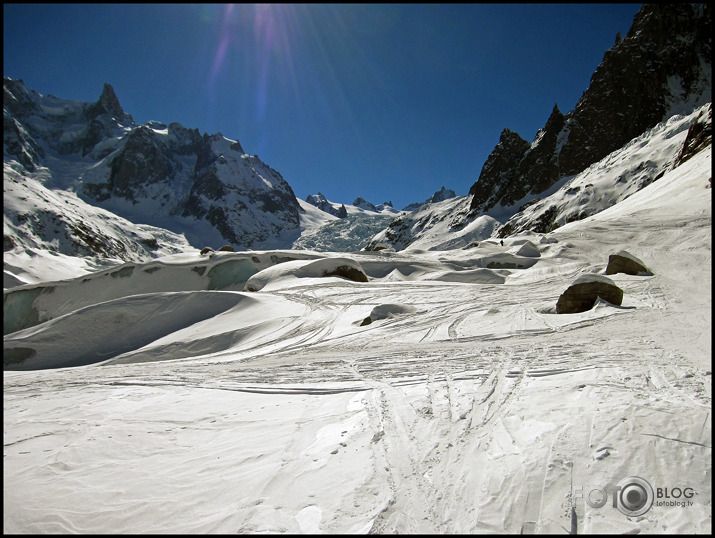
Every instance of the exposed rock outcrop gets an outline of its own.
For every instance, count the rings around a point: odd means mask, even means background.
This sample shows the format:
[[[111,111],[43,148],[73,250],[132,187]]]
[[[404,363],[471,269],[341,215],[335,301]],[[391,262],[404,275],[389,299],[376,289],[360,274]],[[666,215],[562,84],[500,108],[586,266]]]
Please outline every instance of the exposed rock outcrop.
[[[652,274],[643,262],[639,259],[626,251],[620,251],[609,256],[608,264],[605,271],[605,275],[610,275],[620,273],[631,275],[650,275]]]
[[[545,125],[530,145],[512,131],[504,130],[497,146],[485,163],[477,181],[470,190],[472,215],[476,216],[497,206],[513,206],[528,194],[535,195],[543,192],[561,178],[579,173],[643,132],[676,113],[693,110],[711,100],[712,85],[711,80],[711,5],[673,4],[645,4],[637,14],[627,35],[606,52],[602,62],[593,74],[589,86],[573,110],[563,116],[556,106]]]
[[[245,154],[239,142],[227,139],[220,134],[200,135],[197,129],[188,129],[176,123],[167,125],[154,121],[139,126],[123,110],[111,85],[105,84],[99,99],[93,103],[83,103],[40,94],[26,88],[21,81],[4,78],[4,108],[5,160],[16,160],[29,174],[44,166],[54,178],[53,166],[57,166],[62,179],[62,188],[73,190],[89,204],[105,208],[123,217],[186,234],[187,239],[197,247],[222,239],[235,245],[250,247],[275,238],[287,231],[299,230],[301,208],[291,188],[281,175],[254,156]],[[47,151],[51,153],[52,160],[45,159]]]
[[[675,161],[675,165],[678,166],[685,162],[700,151],[712,144],[712,103],[706,110],[702,113],[689,129],[682,149]]]
[[[605,301],[617,306],[622,305],[623,291],[610,279],[601,275],[591,274],[587,274],[579,277],[562,293],[557,302],[556,309],[556,314],[566,314],[584,312],[590,310],[594,305],[599,297]]]

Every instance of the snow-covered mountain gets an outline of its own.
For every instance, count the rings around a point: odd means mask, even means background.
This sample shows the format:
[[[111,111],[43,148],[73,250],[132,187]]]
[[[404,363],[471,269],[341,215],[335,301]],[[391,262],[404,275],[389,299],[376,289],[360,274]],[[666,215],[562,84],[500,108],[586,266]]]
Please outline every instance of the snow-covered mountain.
[[[433,195],[423,202],[412,203],[404,207],[402,211],[410,212],[415,211],[419,209],[428,204],[436,203],[444,201],[448,199],[456,197],[456,193],[450,189],[446,189],[443,185],[440,190],[436,191]]]
[[[316,195],[310,195],[306,198],[306,202],[317,208],[326,215],[329,215],[337,219],[322,219],[322,223],[318,226],[304,227],[302,234],[292,245],[292,249],[305,249],[323,252],[350,252],[360,250],[366,246],[369,239],[385,227],[398,212],[389,201],[376,206],[359,196],[352,204],[336,203],[330,201],[320,192]]]
[[[470,196],[457,197],[413,212],[400,215],[370,240],[365,250],[385,249],[401,250],[405,249],[446,250],[457,248],[465,248],[492,237],[502,238],[518,233],[531,232],[546,233],[567,223],[594,215],[626,199],[680,165],[693,155],[709,147],[712,142],[712,104],[707,104],[684,116],[676,115],[648,130],[579,174],[565,177],[542,193],[526,196],[518,201],[522,208],[515,215],[513,206],[496,206],[475,218],[469,214]]]
[[[436,237],[426,241],[433,245],[465,244],[461,236],[476,240],[489,230],[504,237],[517,230],[545,230],[606,208],[655,180],[674,162],[665,163],[660,156],[643,155],[645,162],[636,164],[639,169],[620,176],[620,184],[612,188],[597,181],[571,181],[590,167],[605,168],[604,160],[640,137],[648,138],[651,130],[676,116],[690,118],[687,124],[680,122],[678,128],[687,130],[696,119],[692,112],[712,101],[711,9],[709,5],[673,4],[645,4],[638,13],[626,37],[618,38],[594,73],[589,86],[573,110],[564,116],[556,105],[545,125],[530,144],[510,129],[504,129],[497,145],[486,161],[478,178],[465,199],[437,208],[417,211],[414,215],[400,216],[370,242],[368,249],[381,245],[401,249],[430,234],[452,233],[454,237]],[[560,192],[554,201],[548,198],[566,184],[574,203],[566,202]],[[671,162],[679,149],[668,145]],[[535,203],[535,209],[520,213]]]
[[[306,202],[331,215],[341,218],[346,218],[348,214],[344,204],[341,204],[339,208],[327,200],[327,198],[320,192],[316,195],[308,195],[306,198]]]
[[[6,163],[18,162],[24,170],[14,169],[50,189],[72,191],[86,203],[112,212],[133,222],[164,228],[183,235],[195,247],[229,244],[236,248],[245,248],[300,235],[301,208],[291,188],[281,175],[253,155],[246,154],[239,143],[217,134],[204,135],[175,123],[167,125],[156,122],[138,125],[123,111],[111,86],[106,84],[97,103],[83,103],[42,95],[25,87],[22,81],[4,78],[4,123],[5,135],[4,158]],[[17,244],[31,243],[38,238],[22,235],[11,238]],[[85,244],[79,237],[77,254],[93,246]],[[52,241],[51,237],[41,236],[42,241]],[[15,232],[23,232],[16,221]],[[62,210],[58,208],[58,218],[62,219]]]
[[[553,230],[567,223],[593,215],[624,200],[651,183],[660,179],[665,173],[676,168],[692,156],[712,144],[712,104],[710,103],[685,116],[676,115],[650,129],[572,178],[568,176],[551,186],[547,193],[556,191],[548,196],[535,198],[522,204],[523,209],[509,219],[498,231],[498,237],[504,237],[527,230],[544,233]]]
[[[375,205],[359,196],[352,204],[337,203],[329,201],[320,191],[317,195],[311,195],[307,196],[306,201],[312,205],[331,215],[341,218],[345,218],[349,215],[353,215],[357,214],[364,215],[372,214],[387,215],[393,215],[401,212],[394,208],[391,202],[387,202],[377,205]]]
[[[400,212],[394,208],[392,202],[385,202],[381,204],[375,205],[361,197],[357,197],[351,205],[357,208],[370,212],[374,213],[387,214],[396,214]]]
[[[545,125],[530,144],[511,131],[504,131],[497,147],[487,160],[478,179],[469,191],[472,196],[470,210],[483,213],[498,205],[519,207],[519,201],[526,196],[542,193],[563,177],[575,175],[674,114],[683,114],[712,101],[712,40],[711,9],[709,5],[673,4],[645,4],[636,15],[628,34],[605,53],[602,61],[592,76],[590,84],[572,111],[563,116],[556,105]]]

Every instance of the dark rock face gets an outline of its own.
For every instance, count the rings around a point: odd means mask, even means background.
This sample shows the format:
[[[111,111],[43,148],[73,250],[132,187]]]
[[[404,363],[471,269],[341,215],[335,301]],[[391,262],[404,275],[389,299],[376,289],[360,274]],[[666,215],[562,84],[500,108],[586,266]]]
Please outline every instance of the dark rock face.
[[[117,117],[121,117],[125,115],[125,113],[122,108],[112,86],[106,83],[105,82],[102,93],[97,101],[88,108],[87,113],[88,117],[95,117],[101,114],[108,114]]]
[[[514,132],[503,133],[499,145],[504,145],[493,162],[494,168],[488,169],[486,163],[482,173],[492,179],[485,184],[491,184],[494,188],[482,190],[484,187],[479,180],[469,191],[474,194],[469,210],[487,211],[498,203],[508,206],[514,204],[528,194],[543,192],[559,179],[557,148],[559,136],[564,126],[564,116],[555,105],[553,110],[545,126],[537,133],[534,143],[528,144]],[[490,194],[488,199],[483,199]]]
[[[592,308],[599,297],[604,300],[614,305],[619,306],[622,304],[623,292],[613,281],[604,276],[592,274],[593,275],[583,275],[577,279],[568,289],[564,291],[557,301],[556,310],[557,314],[564,314],[584,312]]]
[[[626,251],[622,251],[610,255],[607,267],[605,273],[607,275],[622,273],[630,275],[651,274],[650,272],[643,262]]]
[[[331,271],[325,273],[325,276],[337,276],[342,277],[355,282],[368,282],[368,278],[366,274],[358,269],[350,266],[340,266]]]
[[[712,103],[708,108],[706,113],[702,113],[689,129],[682,149],[675,161],[675,165],[678,166],[685,162],[701,150],[712,144]]]
[[[626,38],[605,53],[602,63],[593,74],[589,88],[569,116],[569,133],[559,158],[562,175],[571,175],[579,172],[663,120],[673,105],[679,103],[696,102],[701,105],[708,101],[707,77],[701,63],[711,66],[711,8],[707,3],[702,6],[687,4],[645,4],[637,14]]]
[[[331,204],[323,194],[319,192],[317,195],[310,195],[306,197],[306,202],[329,214],[342,218],[347,218],[347,211],[344,206],[344,203],[341,208],[337,208],[332,204]]]
[[[577,174],[671,115],[680,107],[691,110],[711,100],[711,5],[671,4],[645,4],[635,17],[629,33],[604,54],[603,60],[593,75],[589,86],[573,110],[564,116],[555,108],[547,122],[530,145],[511,132],[503,132],[499,143],[486,162],[477,181],[469,191],[473,197],[470,208],[477,214],[487,211],[498,204],[511,206],[525,195],[542,193],[562,177]]]
[[[143,223],[174,227],[174,231],[184,233],[186,223],[179,219],[205,220],[229,243],[249,247],[289,230],[299,229],[301,208],[291,188],[281,175],[254,156],[244,154],[240,142],[228,140],[219,134],[209,136],[173,123],[168,126],[152,121],[139,127],[123,110],[112,87],[105,83],[100,99],[93,103],[82,103],[42,95],[27,89],[21,81],[4,78],[4,132],[6,160],[16,160],[30,173],[45,164],[43,160],[48,150],[56,160],[70,162],[77,175],[72,186],[90,204],[108,206],[117,213],[125,212],[128,219],[140,217]],[[117,200],[128,200],[135,209],[125,211],[126,204],[116,204]],[[206,243],[202,237],[190,237],[197,247]]]
[[[112,162],[111,171],[109,182],[112,196],[124,198],[131,201],[135,201],[135,196],[144,196],[144,187],[173,177],[173,169],[168,155],[159,147],[154,139],[153,131],[147,127],[141,125],[129,135],[125,144],[122,154]]]
[[[517,169],[526,151],[530,148],[530,144],[515,132],[505,128],[501,134],[499,142],[486,161],[478,180],[470,189],[469,194],[473,196],[470,209],[475,209],[481,212],[490,209],[501,199],[501,191],[508,188],[515,180],[517,176]]]

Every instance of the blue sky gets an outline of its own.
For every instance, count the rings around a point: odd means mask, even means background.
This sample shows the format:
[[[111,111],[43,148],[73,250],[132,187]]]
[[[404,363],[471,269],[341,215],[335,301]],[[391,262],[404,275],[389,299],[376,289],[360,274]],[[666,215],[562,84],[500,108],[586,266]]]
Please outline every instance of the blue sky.
[[[24,80],[27,86],[41,93],[90,103],[98,98],[105,82],[112,84],[122,106],[139,124],[151,120],[174,122],[211,134],[220,132],[280,172],[301,199],[320,191],[331,201],[350,203],[359,195],[372,202],[392,201],[398,209],[412,202],[423,201],[442,186],[466,195],[504,128],[511,128],[530,142],[556,103],[564,114],[573,108],[588,86],[590,78],[618,32],[625,36],[641,4],[284,4],[182,4],[52,5],[4,4],[4,76]]]

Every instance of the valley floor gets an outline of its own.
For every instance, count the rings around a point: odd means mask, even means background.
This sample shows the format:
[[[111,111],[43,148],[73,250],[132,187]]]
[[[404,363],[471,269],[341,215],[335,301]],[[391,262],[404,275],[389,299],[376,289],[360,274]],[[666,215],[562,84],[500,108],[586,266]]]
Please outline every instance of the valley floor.
[[[531,267],[466,273],[476,280],[459,279],[460,271],[431,273],[405,270],[429,263],[471,270],[481,255],[519,246],[513,239],[454,252],[354,253],[371,279],[366,284],[337,278],[287,280],[254,294],[225,291],[260,298],[252,324],[220,331],[210,323],[186,328],[180,341],[191,341],[190,330],[208,342],[224,340],[220,350],[171,361],[171,342],[158,349],[141,349],[98,364],[70,368],[4,372],[4,533],[571,533],[711,533],[711,194],[700,176],[677,191],[690,193],[670,211],[654,184],[633,196],[633,200],[547,235],[524,237],[538,245],[541,254]],[[559,295],[580,273],[603,273],[610,254],[623,248],[642,259],[654,274],[647,276],[610,275],[625,292],[620,308],[600,301],[589,313],[556,315],[553,308]],[[627,516],[612,505],[614,487],[633,476],[645,479],[654,489],[653,507],[641,516]],[[412,306],[407,312],[360,325],[378,304]],[[229,309],[215,323],[225,327],[235,312]],[[382,270],[394,262],[401,272]]]

